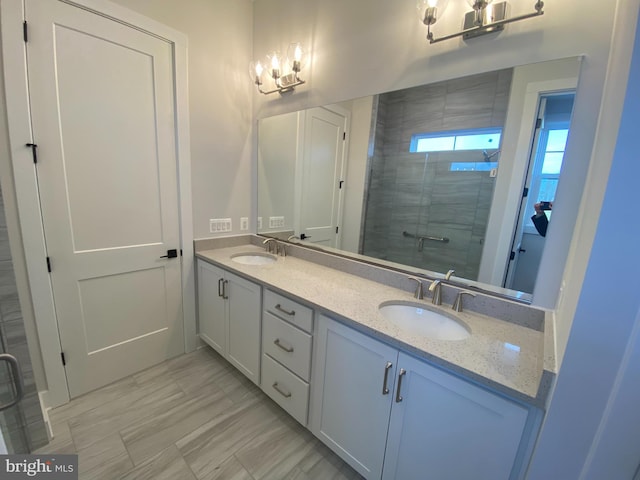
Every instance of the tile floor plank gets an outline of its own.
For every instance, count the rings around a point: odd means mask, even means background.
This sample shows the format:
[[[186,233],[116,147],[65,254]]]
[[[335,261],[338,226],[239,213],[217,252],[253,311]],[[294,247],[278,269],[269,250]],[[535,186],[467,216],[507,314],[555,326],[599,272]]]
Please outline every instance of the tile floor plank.
[[[165,480],[352,480],[362,478],[303,427],[290,417],[256,386],[210,348],[205,348],[170,360],[78,398],[50,412],[55,439],[39,453],[79,453],[80,479]]]

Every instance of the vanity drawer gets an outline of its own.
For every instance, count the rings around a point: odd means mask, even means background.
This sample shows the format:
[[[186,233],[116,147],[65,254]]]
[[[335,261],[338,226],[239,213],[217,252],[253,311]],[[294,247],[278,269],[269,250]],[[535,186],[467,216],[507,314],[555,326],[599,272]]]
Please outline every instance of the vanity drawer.
[[[306,381],[308,381],[310,375],[311,353],[312,337],[294,326],[276,317],[268,312],[263,312],[263,327],[262,346],[263,352],[269,355]]]
[[[263,303],[264,309],[277,316],[297,326],[308,333],[312,333],[313,321],[313,313],[312,309],[281,295],[275,293],[265,289],[264,294]]]
[[[307,422],[309,391],[309,384],[303,381],[267,355],[265,354],[262,361],[262,387],[263,391],[299,422],[305,427]]]

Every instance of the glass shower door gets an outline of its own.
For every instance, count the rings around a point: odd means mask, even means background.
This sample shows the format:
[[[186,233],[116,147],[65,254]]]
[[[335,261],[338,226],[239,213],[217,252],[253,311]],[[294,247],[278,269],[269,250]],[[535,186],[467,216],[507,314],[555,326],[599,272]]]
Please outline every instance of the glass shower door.
[[[24,387],[22,373],[17,359],[5,350],[4,332],[2,328],[0,332],[0,437],[0,454],[13,453],[30,453],[30,444],[24,414],[21,403],[24,393]]]

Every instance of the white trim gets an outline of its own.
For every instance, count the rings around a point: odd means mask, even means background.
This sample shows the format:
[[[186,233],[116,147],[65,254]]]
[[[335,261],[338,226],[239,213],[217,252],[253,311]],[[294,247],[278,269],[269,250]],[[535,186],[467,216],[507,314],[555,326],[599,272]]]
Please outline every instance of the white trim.
[[[1,12],[5,86],[11,160],[13,166],[17,200],[31,294],[47,383],[46,406],[50,408],[69,402],[69,396],[65,372],[60,359],[61,346],[50,279],[45,265],[46,249],[34,166],[30,150],[24,145],[31,141],[31,135],[28,88],[25,58],[25,45],[22,38],[22,24],[24,17],[23,0],[3,0],[0,4]],[[185,352],[196,349],[195,279],[193,252],[193,233],[188,95],[187,54],[187,36],[146,17],[104,0],[59,0],[72,5],[90,10],[165,40],[173,45],[174,56],[176,149],[179,189],[181,241],[182,253],[182,290]]]

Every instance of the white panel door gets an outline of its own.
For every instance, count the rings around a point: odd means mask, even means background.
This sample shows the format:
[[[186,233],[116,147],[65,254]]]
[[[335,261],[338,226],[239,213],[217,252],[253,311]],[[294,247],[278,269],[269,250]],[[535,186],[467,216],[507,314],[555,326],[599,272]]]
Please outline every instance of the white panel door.
[[[340,219],[340,183],[343,172],[344,139],[346,124],[346,117],[319,107],[307,110],[304,129],[302,169],[302,188],[300,196],[300,237],[305,240],[326,246],[339,248],[339,233],[337,229]]]
[[[384,469],[383,480],[423,480],[427,479],[484,480],[509,480],[520,444],[529,411],[524,407],[453,376],[400,352],[398,359],[398,372],[407,372],[403,375],[399,394],[403,400],[393,402]]]
[[[28,70],[34,137],[38,145],[39,160],[37,172],[47,248],[52,264],[51,278],[61,341],[67,361],[66,369],[70,395],[76,396],[184,352],[181,295],[180,258],[159,258],[170,249],[180,249],[176,168],[176,148],[174,122],[173,57],[171,44],[134,28],[59,1],[26,0],[26,12],[30,37],[27,46]]]
[[[311,419],[311,429],[313,433],[367,479],[377,479],[381,478],[392,398],[397,350],[325,317],[320,315],[314,360],[314,371]]]

